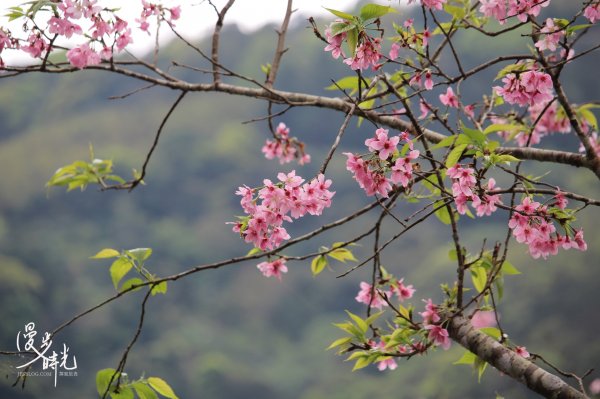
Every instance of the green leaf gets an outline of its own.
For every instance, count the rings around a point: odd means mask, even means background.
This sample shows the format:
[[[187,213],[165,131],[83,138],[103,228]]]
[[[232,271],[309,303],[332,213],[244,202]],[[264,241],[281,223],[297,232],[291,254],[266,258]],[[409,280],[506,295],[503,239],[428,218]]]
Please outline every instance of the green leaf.
[[[476,365],[476,367],[478,371],[478,381],[480,384],[481,378],[487,366],[487,362],[484,361],[479,358],[477,358]]]
[[[152,253],[152,249],[150,248],[135,248],[137,249],[132,249],[127,251],[127,253],[131,255],[134,258],[140,263],[142,263],[150,257]]]
[[[129,387],[121,387],[120,386],[118,394],[117,392],[111,392],[110,395],[111,399],[134,399],[135,396],[133,390]]]
[[[260,249],[261,248],[255,247],[248,251],[248,253],[244,256],[248,257],[259,253],[263,251]]]
[[[355,55],[358,39],[358,29],[356,28],[347,32],[347,36],[346,40],[347,44],[350,54],[352,57]]]
[[[438,27],[437,27],[433,30],[432,35],[438,35],[443,33],[442,30],[442,28],[444,32],[448,33],[453,24],[452,22],[447,22],[443,23],[440,23]]]
[[[507,154],[500,154],[502,155],[498,155],[495,160],[496,162],[494,163],[503,163],[510,164],[510,162],[520,162],[521,160],[511,155]]]
[[[315,276],[321,273],[328,264],[327,258],[323,255],[318,255],[312,260],[311,265],[311,269],[313,276]]]
[[[497,340],[499,340],[501,336],[501,333],[499,329],[495,327],[483,327],[485,328],[481,328],[478,330],[493,338]]]
[[[508,261],[504,261],[501,268],[501,272],[508,275],[514,275],[521,274],[521,273],[513,264]]]
[[[162,281],[162,282],[154,286],[153,287],[151,293],[153,296],[160,293],[161,294],[166,294],[168,286],[167,285],[167,281]]]
[[[110,271],[111,278],[116,289],[120,280],[126,275],[133,266],[131,261],[125,257],[120,257],[111,264]]]
[[[385,312],[381,311],[377,313],[370,316],[366,319],[365,318],[365,322],[367,325],[371,325]]]
[[[435,208],[440,207],[435,212],[436,217],[444,224],[449,225],[451,224],[451,216],[448,211],[447,206],[442,206],[443,202],[441,201],[437,201],[434,205]]]
[[[593,127],[594,130],[598,130],[598,124],[597,120],[595,116],[590,110],[586,108],[580,107],[577,112],[583,120],[585,120],[589,125]]]
[[[472,141],[473,143],[478,144],[480,145],[484,143],[486,139],[486,137],[484,133],[477,130],[468,128],[461,124],[463,133],[469,137]]]
[[[446,168],[450,168],[458,163],[462,155],[462,154],[467,147],[467,144],[461,144],[455,146],[448,156],[445,164]]]
[[[151,387],[160,394],[168,398],[173,399],[178,399],[174,392],[167,382],[162,379],[158,377],[149,377],[147,380]]]
[[[141,279],[136,277],[129,279],[124,282],[119,290],[119,292],[123,292],[130,289],[133,286],[139,285],[144,283],[145,282]],[[132,291],[138,291],[142,287],[138,287],[131,290]]]
[[[359,84],[359,80],[358,76],[348,76],[340,79],[333,84],[324,88],[327,90],[352,90],[351,93],[353,93],[358,90]]]
[[[375,19],[390,13],[396,12],[392,7],[379,5],[375,4],[367,4],[361,8],[360,12],[360,16],[363,21],[366,21],[371,19]]]
[[[142,382],[134,382],[132,385],[140,399],[158,399],[158,396],[156,394],[149,386]]]
[[[343,19],[352,21],[354,18],[354,16],[350,14],[340,11],[324,7],[325,9],[334,15]]]
[[[487,274],[485,268],[481,266],[475,266],[475,265],[470,268],[471,274],[472,279],[474,286],[478,292],[482,292],[486,285],[487,281]]]
[[[100,251],[95,255],[89,258],[92,259],[101,259],[112,258],[120,256],[120,252],[110,248],[105,248]]]
[[[344,337],[336,340],[325,349],[328,350],[329,350],[339,346],[341,346],[351,342],[352,338],[353,337]]]
[[[353,261],[357,261],[357,260],[354,256],[351,251],[345,248],[338,248],[328,253],[329,256],[335,259],[344,263],[348,260]]]
[[[96,384],[97,390],[100,396],[104,395],[107,390],[110,381],[113,375],[115,374],[116,370],[111,368],[107,368],[98,371],[96,375]],[[119,377],[120,373],[116,373],[118,374],[114,376],[113,383]]]
[[[370,357],[366,356],[368,357],[362,357],[358,358],[352,370],[353,371],[355,371],[363,368],[366,367],[371,364],[371,362]]]
[[[346,310],[346,312],[354,322],[362,333],[366,333],[368,329],[368,325],[363,319],[356,315]]]
[[[510,64],[501,69],[496,76],[494,80],[498,80],[498,79],[502,78],[508,74],[511,73],[518,71],[522,71],[526,69],[528,65],[524,64]]]
[[[464,7],[454,6],[448,4],[444,4],[443,9],[449,14],[453,17],[453,20],[461,20],[465,17],[466,13],[466,11]],[[448,32],[447,28],[443,30],[447,32],[448,34]]]
[[[443,139],[434,146],[433,149],[436,149],[444,147],[448,147],[454,144],[458,145],[463,144],[469,144],[473,141],[467,136],[463,134],[459,134],[458,136],[454,135],[453,136],[449,136]]]
[[[587,28],[593,26],[592,24],[580,24],[578,25],[574,25],[567,27],[566,32],[567,36],[568,36],[575,32],[575,31]]]
[[[459,359],[453,363],[454,365],[465,364],[474,364],[477,358],[477,356],[471,352],[467,350],[463,354],[460,359]]]
[[[524,130],[526,128],[522,125],[518,124],[493,124],[485,128],[483,134],[487,135],[493,132],[504,131],[510,132],[513,131],[517,131],[519,132]]]
[[[348,31],[357,27],[358,26],[354,23],[348,23],[341,22],[337,23],[333,23],[331,26],[331,35],[334,36]]]

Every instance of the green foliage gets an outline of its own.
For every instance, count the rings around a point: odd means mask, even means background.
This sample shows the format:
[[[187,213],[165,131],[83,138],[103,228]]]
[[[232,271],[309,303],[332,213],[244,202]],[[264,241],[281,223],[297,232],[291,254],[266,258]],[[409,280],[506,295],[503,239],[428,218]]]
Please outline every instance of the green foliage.
[[[122,184],[126,181],[118,176],[113,174],[112,170],[113,166],[112,160],[105,160],[94,158],[93,150],[90,144],[90,162],[80,161],[76,161],[71,164],[62,167],[58,169],[46,184],[47,187],[56,186],[67,186],[67,192],[77,188],[84,190],[88,184],[100,184],[103,186],[108,182],[112,181]]]
[[[349,245],[342,242],[336,242],[332,244],[331,249],[325,246],[321,246],[320,249],[321,254],[317,255],[311,262],[311,269],[313,276],[320,274],[329,264],[328,257],[344,263],[347,261],[357,261],[352,252],[348,247],[355,244],[351,244]]]
[[[167,282],[165,281],[154,283],[157,279],[156,275],[149,272],[145,266],[145,261],[149,259],[152,254],[152,248],[138,248],[127,250],[119,251],[109,248],[104,248],[95,255],[90,258],[95,259],[103,259],[116,258],[112,263],[109,269],[111,279],[116,290],[122,292],[130,290],[136,290],[140,288],[144,285],[149,285],[151,290],[151,295],[162,294],[166,294],[167,290]],[[136,277],[131,278],[127,280],[119,287],[120,282],[133,268],[143,279]]]
[[[159,377],[148,377],[147,379],[143,377],[135,381],[130,382],[127,374],[119,372],[111,368],[107,368],[98,371],[96,375],[96,388],[101,398],[107,390],[110,395],[111,399],[133,399],[136,393],[139,399],[158,399],[157,393],[169,399],[178,399],[177,395],[166,381]],[[117,387],[117,381],[119,381],[119,385]]]

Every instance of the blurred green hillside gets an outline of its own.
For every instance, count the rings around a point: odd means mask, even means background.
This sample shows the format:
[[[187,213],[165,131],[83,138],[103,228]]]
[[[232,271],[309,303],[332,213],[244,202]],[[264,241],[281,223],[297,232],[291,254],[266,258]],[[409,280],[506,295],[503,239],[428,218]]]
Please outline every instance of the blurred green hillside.
[[[121,95],[141,85],[103,72],[85,71],[67,76],[29,75],[0,80],[0,350],[15,350],[15,336],[28,321],[35,321],[39,332],[52,329],[75,314],[114,294],[108,271],[109,262],[88,258],[102,248],[153,247],[148,268],[160,275],[174,274],[196,265],[245,254],[250,249],[224,224],[242,212],[234,192],[240,184],[257,185],[265,178],[275,178],[277,171],[294,169],[304,177],[314,176],[345,115],[315,109],[293,109],[281,119],[306,143],[314,163],[302,167],[286,166],[264,159],[259,149],[269,134],[265,122],[241,124],[266,114],[265,103],[219,94],[189,94],[168,123],[148,171],[147,184],[131,192],[99,192],[93,186],[81,193],[43,187],[56,168],[88,156],[88,145],[92,143],[97,157],[114,160],[118,174],[129,176],[131,168],[140,168],[157,128],[177,93],[154,89],[120,100],[108,100],[109,96]],[[308,262],[292,263],[282,282],[262,277],[252,262],[201,273],[170,284],[167,296],[151,297],[146,323],[140,339],[130,355],[127,369],[131,377],[158,375],[168,381],[181,398],[223,399],[252,398],[348,399],[373,397],[414,398],[493,398],[496,392],[507,398],[535,397],[509,378],[488,370],[478,385],[476,376],[468,367],[451,365],[464,352],[459,347],[403,362],[395,372],[380,372],[371,368],[351,373],[351,365],[325,349],[340,333],[330,324],[344,319],[344,309],[363,312],[354,299],[360,281],[369,278],[369,268],[362,268],[344,279],[335,279],[342,266],[313,279]],[[503,326],[512,333],[511,338],[566,370],[581,373],[592,367],[600,368],[599,309],[600,212],[586,208],[580,221],[590,248],[587,252],[563,252],[546,262],[530,259],[525,247],[515,244],[510,259],[524,274],[507,279],[505,301],[500,307]],[[10,387],[15,377],[8,364],[21,364],[23,359],[1,358],[0,398],[62,398],[95,397],[95,372],[101,368],[115,367],[137,324],[141,293],[120,300],[70,326],[55,338],[56,344],[66,342],[78,360],[78,377],[60,377],[56,389],[49,378],[29,378],[25,390]],[[415,305],[428,296],[440,299],[439,284],[451,280],[455,267],[447,258],[450,236],[445,226],[433,220],[412,231],[383,255],[386,267],[417,287]],[[283,89],[330,95],[324,88],[349,72],[342,63],[333,61],[303,22],[292,31],[277,86]],[[333,206],[321,217],[295,222],[290,234],[296,235],[350,213],[368,201],[345,170],[343,152],[358,149],[374,129],[365,122],[360,128],[353,124],[329,169],[336,193]],[[263,81],[260,65],[271,60],[275,35],[269,27],[249,37],[230,27],[223,32],[222,62],[230,68]],[[553,169],[548,179],[562,188],[600,198],[599,182],[591,173],[572,168]],[[464,221],[466,246],[476,253],[486,233],[494,240],[504,234],[505,218],[497,217],[488,220]],[[588,82],[595,64],[589,62],[570,72],[569,94],[575,99],[597,98],[599,82]],[[373,212],[349,225],[291,251],[294,255],[352,237],[376,218]],[[466,66],[490,56],[491,44],[467,37],[457,44],[464,52]],[[183,46],[171,45],[162,56],[165,69],[170,58],[197,67],[199,61]],[[573,139],[558,137],[552,145],[577,150]],[[496,70],[492,72],[469,84],[488,88]],[[547,164],[531,166],[531,174],[547,173]],[[188,79],[199,82],[207,77],[180,71]],[[366,254],[372,243],[367,242],[357,256]]]

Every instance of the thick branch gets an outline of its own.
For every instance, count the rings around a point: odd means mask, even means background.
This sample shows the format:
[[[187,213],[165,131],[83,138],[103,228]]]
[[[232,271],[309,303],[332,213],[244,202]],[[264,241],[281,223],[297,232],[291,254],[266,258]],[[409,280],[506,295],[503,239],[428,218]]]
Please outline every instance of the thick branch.
[[[326,97],[297,92],[290,92],[271,89],[247,87],[223,83],[191,83],[179,80],[167,80],[117,66],[103,65],[89,66],[87,69],[98,69],[120,74],[172,89],[177,90],[200,92],[221,92],[239,96],[262,99],[273,102],[295,106],[311,106],[325,108],[340,111],[347,113],[353,104],[341,98]],[[584,155],[570,152],[530,148],[500,147],[495,151],[505,154],[510,154],[522,160],[534,160],[542,162],[550,162],[591,169],[600,179],[600,170]],[[412,130],[412,124],[393,116],[381,115],[374,111],[363,110],[358,108],[354,110],[355,115],[366,117],[375,123],[399,130]],[[78,71],[72,67],[40,71],[39,66],[31,66],[29,67],[6,67],[5,71],[25,73],[32,72],[57,73],[66,73]],[[431,130],[422,128],[423,133],[429,142],[437,143],[447,136]]]
[[[451,318],[448,330],[451,338],[503,373],[519,381],[535,392],[547,398],[558,399],[585,399],[586,396],[569,385],[557,376],[550,373],[516,353],[482,332],[475,329],[467,318],[458,315]]]

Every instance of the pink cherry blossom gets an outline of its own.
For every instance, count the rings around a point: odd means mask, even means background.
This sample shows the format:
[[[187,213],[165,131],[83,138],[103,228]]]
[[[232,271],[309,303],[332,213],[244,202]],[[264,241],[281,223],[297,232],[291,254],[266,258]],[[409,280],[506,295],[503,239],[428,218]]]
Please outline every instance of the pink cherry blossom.
[[[524,358],[528,358],[530,357],[530,353],[527,350],[525,346],[516,346],[514,350],[520,356]]]
[[[560,40],[564,35],[564,31],[554,24],[554,19],[548,18],[545,23],[544,27],[540,31],[542,38],[534,44],[541,51],[546,50],[555,51]]]
[[[122,31],[121,32],[116,41],[117,50],[122,51],[128,44],[133,43],[133,39],[131,36],[131,29],[127,28],[126,30]]]
[[[433,86],[432,74],[431,73],[429,70],[426,70],[425,73],[425,79],[424,86],[426,90],[432,90]]]
[[[233,231],[238,233],[247,242],[262,250],[271,250],[280,246],[282,242],[290,237],[283,225],[284,222],[290,222],[309,213],[313,215],[321,215],[323,210],[331,205],[331,199],[335,193],[329,190],[332,181],[325,178],[323,174],[303,185],[304,180],[293,171],[287,174],[283,173],[278,174],[279,183],[274,183],[267,179],[263,180],[264,186],[259,189],[253,189],[246,186],[239,187],[236,193],[242,197],[240,202],[247,216],[239,217],[240,221],[233,223]]]
[[[589,390],[592,395],[599,395],[600,393],[600,378],[595,378],[589,385]]]
[[[386,160],[396,149],[396,147],[399,141],[399,136],[394,136],[388,139],[388,130],[380,128],[375,131],[376,137],[365,140],[365,145],[367,145],[370,151],[378,151],[379,158],[382,160]]]
[[[64,36],[67,38],[71,38],[73,34],[82,35],[82,28],[78,25],[71,22],[67,19],[62,19],[54,16],[49,19],[48,25],[48,31],[53,34],[56,34]]]
[[[345,57],[345,55],[341,47],[344,39],[345,39],[347,34],[344,32],[336,35],[332,35],[331,26],[325,30],[326,39],[328,44],[324,49],[324,51],[331,51],[331,54],[334,59],[338,59],[340,56]],[[339,23],[343,22],[339,20],[333,23]]]
[[[583,14],[592,24],[599,20],[600,20],[600,2],[596,2],[586,7]]]
[[[471,317],[471,323],[474,328],[478,329],[488,327],[493,327],[497,324],[495,315],[494,311],[488,311],[476,310]]]
[[[391,48],[389,52],[389,58],[392,60],[396,60],[394,59],[398,58],[399,51],[401,47],[400,46],[397,42],[393,42]]]
[[[502,80],[505,84],[504,87],[495,86],[496,92],[504,98],[504,100],[511,104],[517,104],[521,106],[530,105],[534,105],[537,103],[550,101],[552,97],[553,84],[550,75],[543,72],[533,71],[522,72],[519,76],[512,73],[506,75]]]
[[[438,325],[429,324],[424,327],[428,330],[428,335],[429,339],[433,341],[434,345],[441,346],[444,350],[448,350],[451,345],[451,341],[449,337],[449,334],[447,330]]]
[[[439,315],[437,305],[433,304],[432,299],[428,298],[425,302],[426,304],[424,312],[419,312],[423,319],[423,324],[428,325],[439,322],[442,319]]]
[[[446,0],[421,0],[422,5],[430,9],[442,10],[443,6],[446,2]]]
[[[380,68],[378,62],[381,57],[381,38],[375,38],[365,37],[356,49],[354,56],[345,59],[344,63],[350,66],[352,70],[365,70],[372,66],[373,70]]]
[[[360,284],[360,290],[355,298],[357,302],[365,304],[371,307],[377,308],[381,310],[385,306],[389,306],[382,298],[379,294],[377,289],[373,290],[372,285],[367,283],[363,281]],[[384,292],[382,293],[389,296],[390,293]]]
[[[285,263],[286,260],[283,257],[272,262],[263,262],[257,265],[257,267],[265,277],[270,277],[275,276],[281,281],[282,277],[282,273],[287,273],[288,269]]]
[[[383,371],[387,369],[391,370],[395,370],[398,366],[394,358],[390,356],[377,361],[377,367],[379,371]],[[377,342],[377,343],[370,341],[371,346],[375,349],[378,349],[385,352],[386,343],[382,341]]]
[[[21,50],[22,50],[28,53],[34,58],[38,58],[49,49],[49,44],[39,35],[34,33],[30,33],[28,40],[28,44],[24,46],[21,46]]]
[[[477,216],[482,216],[484,215],[489,216],[497,210],[497,204],[501,203],[501,197],[498,193],[493,195],[486,193],[481,197],[479,202],[476,206],[476,210]],[[495,187],[495,179],[489,178],[487,186],[487,192],[492,191]]]
[[[304,144],[295,137],[289,137],[290,129],[283,123],[279,123],[274,134],[275,140],[267,139],[262,149],[262,151],[267,159],[279,158],[280,164],[288,163],[295,159],[297,160],[298,164],[303,165],[310,162],[310,155],[305,152],[304,148]]]
[[[443,104],[449,107],[458,108],[459,106],[459,102],[458,98],[454,93],[452,88],[448,87],[447,91],[445,94],[441,94],[440,93],[439,98],[442,103]]]
[[[485,16],[494,18],[501,24],[505,24],[506,10],[506,0],[480,0],[481,5],[479,9]]]
[[[395,284],[391,284],[391,292],[397,295],[401,302],[406,299],[410,299],[413,295],[416,290],[413,287],[413,285],[404,285],[403,282],[404,279],[399,279]]]
[[[98,54],[86,43],[67,51],[67,57],[70,63],[74,66],[81,69],[91,65],[98,65],[101,61],[100,55]]]
[[[6,48],[12,48],[13,46],[13,42],[11,39],[10,35],[10,31],[5,31],[4,29],[0,28],[0,53]]]

